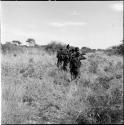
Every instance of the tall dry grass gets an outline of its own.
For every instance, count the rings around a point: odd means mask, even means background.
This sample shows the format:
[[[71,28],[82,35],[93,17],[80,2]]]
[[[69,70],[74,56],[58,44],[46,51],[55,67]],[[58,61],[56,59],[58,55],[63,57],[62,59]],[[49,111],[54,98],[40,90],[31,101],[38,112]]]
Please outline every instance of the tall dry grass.
[[[81,78],[77,80],[70,81],[70,73],[59,70],[56,66],[56,55],[48,55],[43,51],[38,53],[32,52],[26,52],[22,54],[10,55],[2,55],[2,65],[1,63],[2,71],[1,77],[2,87],[2,124],[30,124],[28,123],[36,124],[43,124],[56,123],[60,124],[73,123],[78,124],[83,123],[87,124],[98,123],[98,124],[105,123],[122,123],[123,121],[123,60],[121,56],[108,56],[101,52],[97,53],[90,53],[86,55],[87,59],[82,61],[81,72]]]

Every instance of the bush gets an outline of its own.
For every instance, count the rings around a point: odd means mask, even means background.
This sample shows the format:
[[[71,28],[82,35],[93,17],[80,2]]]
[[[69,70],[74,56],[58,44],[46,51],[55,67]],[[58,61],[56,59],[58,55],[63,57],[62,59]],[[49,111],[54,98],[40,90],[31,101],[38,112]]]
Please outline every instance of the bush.
[[[83,53],[95,52],[96,50],[97,49],[93,49],[86,47],[82,47],[81,50],[82,54]]]
[[[46,44],[45,50],[50,53],[51,51],[53,53],[57,51],[58,49],[63,48],[67,45],[63,45],[60,43],[55,42],[57,41],[52,41],[52,42],[47,45]]]
[[[9,42],[5,43],[7,44],[1,44],[2,53],[4,54],[17,53],[19,52],[22,53],[24,52],[22,47],[20,46],[15,45]]]
[[[108,49],[107,48],[105,52],[109,55],[124,55],[124,44],[123,43],[117,46],[112,46],[112,47]]]

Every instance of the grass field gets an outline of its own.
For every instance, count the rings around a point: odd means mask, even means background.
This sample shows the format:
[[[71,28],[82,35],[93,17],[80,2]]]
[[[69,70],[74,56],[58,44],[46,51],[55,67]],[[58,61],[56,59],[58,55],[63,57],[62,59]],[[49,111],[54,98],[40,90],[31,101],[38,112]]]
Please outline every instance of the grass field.
[[[5,124],[48,124],[52,123],[59,124],[73,123],[77,124],[82,123],[88,124],[96,123],[100,124],[111,123],[123,123],[123,60],[122,56],[115,56],[117,55],[109,56],[102,52],[90,53],[86,55],[87,59],[82,61],[81,72],[81,78],[76,81],[70,81],[70,73],[59,70],[56,66],[56,55],[49,55],[44,51],[35,53],[33,50],[29,53],[27,52],[20,54],[17,53],[15,57],[13,54],[8,54],[2,55],[2,60],[1,64],[2,72],[1,76],[2,96],[2,123]]]

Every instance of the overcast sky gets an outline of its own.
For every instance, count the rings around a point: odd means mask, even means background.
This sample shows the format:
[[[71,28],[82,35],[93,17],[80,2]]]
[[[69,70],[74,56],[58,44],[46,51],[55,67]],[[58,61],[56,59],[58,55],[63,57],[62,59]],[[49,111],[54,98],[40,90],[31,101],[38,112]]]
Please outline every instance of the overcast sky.
[[[61,42],[68,43],[71,45],[80,47],[85,46],[92,48],[99,48],[103,49],[109,47],[113,45],[118,45],[123,38],[123,3],[118,1],[57,1],[53,2],[49,1],[7,1],[1,2],[2,24],[2,43],[5,43],[6,41],[19,40],[23,43],[29,38],[34,38],[37,44],[46,44],[53,40],[59,41]]]

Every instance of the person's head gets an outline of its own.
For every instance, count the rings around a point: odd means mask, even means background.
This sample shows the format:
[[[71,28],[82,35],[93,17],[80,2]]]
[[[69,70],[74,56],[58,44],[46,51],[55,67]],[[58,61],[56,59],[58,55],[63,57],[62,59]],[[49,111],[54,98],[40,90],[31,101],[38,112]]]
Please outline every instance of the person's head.
[[[76,52],[80,50],[79,49],[78,47],[75,47],[75,50]]]
[[[68,49],[70,48],[69,44],[65,47]]]
[[[71,52],[74,52],[74,49],[72,47]]]
[[[77,51],[75,54],[75,57],[79,57],[80,55]]]

